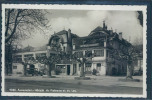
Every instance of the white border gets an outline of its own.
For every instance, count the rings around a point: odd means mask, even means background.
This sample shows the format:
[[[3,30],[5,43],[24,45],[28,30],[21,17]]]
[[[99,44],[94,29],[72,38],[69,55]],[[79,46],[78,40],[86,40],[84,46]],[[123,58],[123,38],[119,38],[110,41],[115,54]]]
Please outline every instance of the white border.
[[[66,97],[101,97],[131,97],[135,98],[140,97],[145,98],[147,97],[147,93],[146,88],[147,88],[146,81],[147,76],[146,75],[146,65],[147,67],[146,61],[147,57],[146,48],[147,43],[146,36],[147,24],[146,26],[147,12],[147,6],[143,5],[141,6],[123,5],[58,5],[46,4],[48,5],[42,4],[7,4],[2,4],[2,75],[1,73],[2,79],[2,96],[49,96]],[[4,84],[5,75],[4,70],[5,72],[4,66],[5,58],[4,60],[5,48],[5,34],[4,36],[5,30],[5,9],[7,8],[25,9],[53,9],[76,10],[111,10],[128,11],[143,11],[143,95],[139,95],[121,94],[77,94],[53,93],[24,93],[12,92],[14,93],[9,92],[5,92],[5,82]]]

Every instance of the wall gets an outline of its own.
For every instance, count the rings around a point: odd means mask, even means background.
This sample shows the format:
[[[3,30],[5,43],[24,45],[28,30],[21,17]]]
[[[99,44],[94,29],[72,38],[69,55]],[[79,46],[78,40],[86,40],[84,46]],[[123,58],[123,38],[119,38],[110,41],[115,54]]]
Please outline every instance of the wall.
[[[97,75],[106,75],[106,62],[105,61],[102,61],[98,62],[93,62],[91,68],[92,72],[94,68],[95,69],[98,71]],[[101,64],[100,71],[97,67],[97,64],[100,63]]]
[[[24,73],[24,66],[22,64],[18,63],[13,63],[12,68],[12,74],[15,75],[23,75]],[[13,69],[13,66],[17,66],[17,69]]]

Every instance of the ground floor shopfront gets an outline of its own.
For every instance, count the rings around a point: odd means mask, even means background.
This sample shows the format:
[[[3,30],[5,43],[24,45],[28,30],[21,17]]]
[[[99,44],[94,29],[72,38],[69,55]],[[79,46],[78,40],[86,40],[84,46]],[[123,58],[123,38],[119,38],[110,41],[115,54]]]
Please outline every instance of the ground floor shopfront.
[[[91,75],[93,74],[93,70],[94,70],[96,71],[96,75],[125,75],[126,73],[127,67],[127,63],[119,61],[115,61],[115,63],[107,63],[106,60],[99,61],[95,60],[97,61],[92,61],[84,63],[84,71],[86,75]],[[52,72],[51,70],[52,75],[76,75],[80,76],[82,64],[78,63],[79,62],[75,62],[73,63],[56,64],[52,66],[51,65],[52,70]],[[46,74],[48,69],[47,65],[42,64],[38,63],[34,64],[31,64],[27,65],[27,69],[32,70],[32,69],[36,69],[36,71],[43,73],[41,74]],[[14,74],[21,74],[23,75],[25,70],[23,65],[19,63],[13,63],[12,69],[13,73]]]
[[[78,63],[73,63],[75,64],[55,64],[55,68],[60,70],[61,71],[60,75],[80,75],[81,71],[82,64]],[[106,63],[104,62],[91,62],[93,63],[89,62],[88,63],[84,63],[84,70],[85,74],[91,75],[94,69],[95,70],[97,71],[97,75],[106,75]]]
[[[114,63],[109,63],[111,64],[107,63],[104,59],[104,61],[97,61],[84,63],[84,70],[85,74],[90,75],[94,74],[93,73],[93,70],[96,70],[97,74],[96,72],[96,75],[110,75],[114,76],[119,75],[125,75],[127,71],[127,64],[124,62],[117,61]],[[55,68],[59,69],[60,71],[60,73],[58,74],[63,75],[80,75],[81,71],[81,69],[82,65],[79,63],[74,63],[72,64],[55,64]]]

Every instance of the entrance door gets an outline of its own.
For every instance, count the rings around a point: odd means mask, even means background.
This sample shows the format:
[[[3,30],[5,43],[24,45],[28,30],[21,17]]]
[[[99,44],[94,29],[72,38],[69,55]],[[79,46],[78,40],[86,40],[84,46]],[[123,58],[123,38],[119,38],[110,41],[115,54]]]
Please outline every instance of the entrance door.
[[[67,75],[70,75],[70,65],[67,65]]]
[[[114,66],[112,69],[112,75],[115,75],[113,76],[117,75],[117,70]]]
[[[91,63],[85,63],[85,74],[91,74]]]
[[[32,64],[31,66],[30,64],[29,73],[30,75],[31,73],[33,77],[34,73],[35,66]]]

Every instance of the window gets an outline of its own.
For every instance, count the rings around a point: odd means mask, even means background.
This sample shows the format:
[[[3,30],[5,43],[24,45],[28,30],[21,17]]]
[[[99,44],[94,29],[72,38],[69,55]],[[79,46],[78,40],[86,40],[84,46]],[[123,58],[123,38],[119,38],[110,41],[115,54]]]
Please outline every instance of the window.
[[[73,50],[75,50],[75,44],[73,44]]]
[[[45,57],[46,55],[46,53],[37,53],[36,55],[36,59],[39,57]]]
[[[101,63],[97,63],[97,71],[100,71],[101,69]]]
[[[98,57],[104,56],[104,50],[94,50],[94,53],[95,55],[93,56]]]
[[[77,69],[76,66],[76,64],[73,64],[73,74],[75,74]]]
[[[81,69],[81,64],[79,64],[79,72]]]
[[[27,61],[29,59],[33,59],[33,54],[27,54],[25,55],[24,56],[24,60]]]
[[[100,44],[103,48],[104,46],[104,42],[100,42]]]
[[[121,49],[121,44],[117,44],[119,45],[119,49]]]
[[[85,51],[85,56],[87,57],[91,57],[92,55],[92,51],[91,50],[89,51]]]
[[[28,54],[24,55],[24,57],[32,57],[34,55],[32,54]]]
[[[56,56],[56,54],[52,53],[50,53],[50,56]]]
[[[107,58],[108,56],[108,51],[107,49],[106,56]]]
[[[83,57],[83,51],[78,51],[80,52],[76,52],[74,53],[77,58],[79,58]]]
[[[86,71],[91,71],[91,63],[86,63],[85,66]]]
[[[63,47],[63,51],[65,52],[65,47]]]
[[[13,62],[18,63],[18,62],[22,62],[22,55],[16,55],[14,56],[13,57]]]
[[[138,65],[138,61],[136,59],[134,62],[135,65]]]
[[[97,67],[101,67],[101,63],[97,63]]]
[[[13,66],[13,69],[17,69],[17,66]]]

